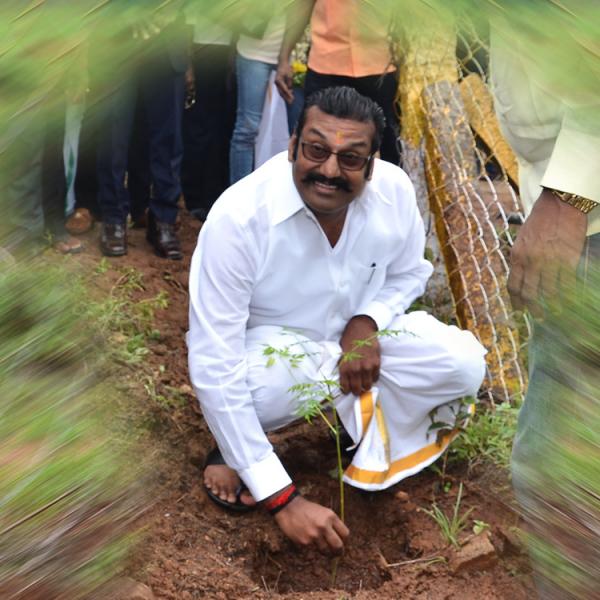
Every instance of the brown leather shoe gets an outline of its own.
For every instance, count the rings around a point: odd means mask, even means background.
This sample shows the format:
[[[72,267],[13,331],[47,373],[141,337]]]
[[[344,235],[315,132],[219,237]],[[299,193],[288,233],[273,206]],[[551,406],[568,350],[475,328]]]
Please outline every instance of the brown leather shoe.
[[[149,243],[154,247],[155,251],[159,256],[172,260],[181,260],[183,257],[180,242],[176,234],[175,225],[156,220],[151,211],[148,212],[148,226],[146,238]]]
[[[102,226],[100,242],[100,246],[102,253],[106,256],[122,256],[127,254],[127,229],[125,224],[111,224],[103,223]]]
[[[81,235],[91,230],[94,224],[94,218],[90,211],[86,208],[78,208],[66,219],[65,228],[70,235]]]

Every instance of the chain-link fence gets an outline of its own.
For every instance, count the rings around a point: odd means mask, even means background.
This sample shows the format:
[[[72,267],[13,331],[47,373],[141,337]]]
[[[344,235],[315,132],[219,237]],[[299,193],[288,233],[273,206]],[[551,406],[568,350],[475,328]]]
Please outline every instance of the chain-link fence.
[[[516,402],[523,396],[527,382],[524,348],[529,336],[529,324],[524,316],[513,313],[507,292],[508,256],[515,229],[523,218],[517,191],[517,162],[509,146],[503,138],[494,112],[488,74],[489,54],[489,33],[466,16],[451,23],[432,20],[429,14],[420,24],[416,19],[403,33],[398,50],[401,62],[398,96],[402,127],[400,142],[402,150],[402,165],[414,183],[420,208],[426,224],[428,257],[434,262],[435,270],[426,294],[426,300],[437,317],[457,320],[461,326],[470,329],[488,350],[487,360],[488,372],[483,386],[484,396],[495,402]]]

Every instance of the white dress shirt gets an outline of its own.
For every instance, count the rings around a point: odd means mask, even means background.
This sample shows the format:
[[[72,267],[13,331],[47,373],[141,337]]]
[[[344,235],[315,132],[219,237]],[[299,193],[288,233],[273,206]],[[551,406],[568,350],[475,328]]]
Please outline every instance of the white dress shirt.
[[[504,19],[497,18],[491,30],[490,60],[495,109],[504,135],[517,155],[519,166],[519,192],[527,216],[544,187],[576,194],[600,203],[600,179],[598,175],[600,160],[600,100],[597,95],[591,99],[575,87],[550,85],[547,80],[553,68],[547,64],[546,48],[536,46],[531,35],[525,36]],[[588,235],[600,233],[600,205],[588,214]],[[541,59],[539,65],[533,58]]]
[[[270,325],[292,328],[314,341],[339,340],[346,324],[356,314],[370,315],[383,330],[423,292],[433,267],[424,258],[424,229],[410,180],[400,167],[376,159],[372,179],[349,207],[341,237],[333,249],[311,211],[305,206],[292,180],[292,167],[284,151],[225,191],[215,204],[202,228],[192,260],[190,278],[190,329],[188,333],[189,363],[191,379],[207,422],[229,466],[235,469],[258,502],[286,486],[290,480],[261,427],[246,381],[247,368],[245,356],[246,330],[257,326]]]

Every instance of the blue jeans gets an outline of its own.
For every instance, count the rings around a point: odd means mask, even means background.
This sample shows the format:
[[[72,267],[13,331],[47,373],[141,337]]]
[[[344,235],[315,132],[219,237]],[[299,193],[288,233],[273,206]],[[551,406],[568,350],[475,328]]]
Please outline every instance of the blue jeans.
[[[571,596],[566,580],[556,580],[560,573],[555,564],[537,554],[543,546],[556,553],[562,565],[568,564],[583,583],[586,572],[593,573],[598,563],[597,543],[582,538],[580,530],[600,526],[597,511],[581,516],[581,500],[572,498],[589,485],[597,491],[600,481],[589,481],[583,467],[600,463],[600,452],[596,450],[586,454],[585,428],[591,425],[590,415],[598,415],[598,399],[586,402],[591,393],[598,393],[597,367],[590,369],[590,360],[597,360],[589,351],[598,351],[599,325],[593,316],[598,306],[590,306],[590,298],[597,298],[598,272],[600,265],[600,233],[588,238],[578,273],[578,290],[574,291],[575,303],[558,316],[550,315],[542,322],[536,322],[529,348],[530,379],[525,402],[520,412],[512,459],[513,486],[528,529],[535,540],[530,547],[540,599],[592,597],[585,594]],[[595,434],[588,439],[597,441],[599,435]],[[581,528],[572,525],[584,523]]]
[[[275,69],[275,65],[245,58],[237,53],[236,60],[237,100],[236,119],[230,147],[230,183],[233,184],[252,172],[254,165],[254,147],[260,124],[270,73]]]

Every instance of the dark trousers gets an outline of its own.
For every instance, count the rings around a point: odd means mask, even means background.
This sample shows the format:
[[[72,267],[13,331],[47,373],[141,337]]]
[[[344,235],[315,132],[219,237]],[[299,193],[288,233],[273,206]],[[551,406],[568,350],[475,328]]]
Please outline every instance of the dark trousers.
[[[184,98],[184,72],[173,67],[169,54],[158,39],[144,49],[144,54],[132,58],[111,91],[103,96],[98,105],[99,119],[97,153],[98,203],[101,209],[103,221],[110,224],[124,223],[130,210],[129,193],[125,186],[125,174],[128,168],[128,156],[138,94],[142,98],[147,130],[148,161],[153,190],[149,208],[157,220],[174,224],[177,214],[177,204],[181,191],[179,178],[182,154],[181,123]]]
[[[145,210],[149,208],[153,194],[152,177],[150,169],[150,155],[148,142],[149,136],[149,126],[145,104],[145,99],[140,93],[137,98],[134,114],[134,119],[128,159],[128,186],[130,205],[130,213],[134,221],[142,220]]]
[[[187,209],[193,212],[203,220],[215,201],[229,184],[229,144],[235,119],[235,99],[234,80],[232,72],[232,48],[226,45],[203,45],[196,44],[193,49],[192,60],[195,78],[196,103],[184,112],[183,123],[183,136],[184,150],[182,168],[182,187]]]
[[[397,90],[397,73],[393,72],[383,75],[377,75],[362,77],[353,77],[321,74],[309,69],[305,81],[305,97],[318,90],[335,86],[348,86],[353,88],[361,94],[372,99],[382,108],[386,119],[386,125],[380,149],[382,159],[398,165],[400,160],[400,155],[396,141],[398,136],[398,119],[394,101]]]
[[[75,208],[87,208],[96,219],[101,219],[101,212],[98,205],[97,166],[98,113],[94,106],[96,101],[93,88],[83,117],[79,140],[76,175],[74,184],[75,194]]]
[[[10,167],[7,171],[8,180],[6,189],[2,191],[7,204],[7,214],[2,227],[3,245],[19,247],[40,238],[45,230],[56,240],[66,236],[65,228],[66,181],[63,154],[66,106],[63,87],[51,91],[37,110],[32,110],[17,122],[18,134],[9,148]]]

